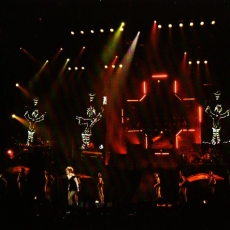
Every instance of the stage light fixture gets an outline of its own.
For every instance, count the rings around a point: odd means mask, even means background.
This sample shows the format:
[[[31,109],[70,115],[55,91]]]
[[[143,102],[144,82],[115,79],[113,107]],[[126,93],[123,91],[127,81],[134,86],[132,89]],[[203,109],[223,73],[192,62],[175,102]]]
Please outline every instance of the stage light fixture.
[[[71,69],[71,67],[68,67],[69,72]]]
[[[199,64],[200,64],[200,63],[199,59],[196,63]]]
[[[213,26],[215,23],[214,19],[211,23]]]
[[[71,61],[69,60],[71,59],[67,58],[67,62]]]
[[[19,87],[19,85],[20,84],[16,83],[16,87]]]
[[[75,70],[78,70],[78,67],[75,67]]]
[[[124,31],[124,28],[120,28],[120,31]]]
[[[172,24],[169,24],[168,27],[171,28],[172,28]]]
[[[84,31],[80,31],[81,34],[84,34]]]
[[[74,35],[74,31],[71,31],[71,35]]]
[[[113,30],[111,27],[110,32],[114,32],[114,28]]]
[[[160,25],[158,25],[158,28],[161,29],[163,27]]]
[[[60,50],[63,50],[63,48],[60,48]]]
[[[183,27],[183,23],[181,23],[180,22],[179,27]]]
[[[92,33],[94,33],[94,30],[89,31]]]
[[[107,65],[104,66],[106,70],[108,67]]]
[[[118,66],[121,68],[124,66],[121,64]]]
[[[14,151],[10,149],[8,149],[7,152],[6,152],[10,159],[13,159],[14,157]]]
[[[201,20],[200,25],[203,26],[204,24],[203,20],[202,22]]]
[[[194,24],[193,22],[190,22],[190,25],[191,27],[195,25]]]
[[[115,68],[115,65],[112,65],[112,68]]]
[[[192,61],[188,61],[188,64],[191,65],[192,63]]]
[[[103,33],[105,31],[102,29],[100,29],[100,32]]]
[[[83,66],[80,68],[83,70],[86,68]]]
[[[16,117],[15,114],[12,114],[12,118],[15,118]]]
[[[209,62],[206,60],[205,59],[204,64],[207,64]]]

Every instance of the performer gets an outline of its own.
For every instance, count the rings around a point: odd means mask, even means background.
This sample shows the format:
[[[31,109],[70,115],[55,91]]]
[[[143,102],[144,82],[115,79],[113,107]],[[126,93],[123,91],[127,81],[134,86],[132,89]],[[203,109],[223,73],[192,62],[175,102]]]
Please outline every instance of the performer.
[[[100,173],[98,173],[98,182],[97,184],[98,192],[100,203],[104,203],[104,182],[102,176],[102,174]]]
[[[208,186],[208,192],[209,198],[211,202],[213,201],[215,192],[216,184],[216,180],[213,174],[213,171],[209,171]]]
[[[221,104],[217,104],[214,109],[214,113],[211,109],[210,106],[207,106],[205,110],[206,113],[211,117],[213,121],[212,130],[213,132],[211,142],[212,145],[220,144],[221,143],[220,132],[221,128],[220,124],[220,120],[229,116],[230,112],[230,110],[226,110],[225,112],[222,112],[223,109]]]
[[[27,144],[28,146],[33,142],[34,138],[34,134],[36,130],[35,129],[35,124],[44,120],[45,113],[42,115],[38,117],[39,113],[37,109],[35,109],[32,113],[30,117],[29,112],[30,111],[26,111],[24,115],[24,116],[29,123],[28,133]]]
[[[7,185],[8,187],[7,181],[3,176],[3,174],[0,174],[0,202],[2,199],[3,201],[6,196],[7,194]]]
[[[44,172],[45,176],[45,180],[44,191],[46,200],[50,202],[51,200],[51,192],[53,181],[54,183],[54,178],[52,174],[50,174],[50,172],[46,170]]]
[[[73,209],[75,205],[78,205],[78,197],[77,193],[79,192],[79,184],[77,178],[74,173],[74,171],[72,167],[68,166],[66,169],[66,172],[68,180],[68,205],[70,209]]]
[[[21,196],[24,196],[25,195],[26,179],[25,168],[22,167],[20,170],[19,174],[18,175],[17,180],[19,191]]]
[[[153,189],[154,187],[156,199],[161,198],[161,187],[159,173],[155,172],[154,175],[154,184]]]
[[[86,126],[84,131],[83,131],[81,135],[82,137],[82,144],[81,149],[83,150],[88,149],[88,145],[90,144],[90,140],[92,133],[92,129],[95,124],[102,118],[102,114],[104,110],[103,106],[100,113],[96,114],[96,111],[93,106],[90,106],[87,110],[87,112],[88,118],[84,118],[77,116],[76,117],[77,120],[79,125],[84,125]]]
[[[182,204],[187,203],[187,180],[182,171],[179,171],[179,203]]]

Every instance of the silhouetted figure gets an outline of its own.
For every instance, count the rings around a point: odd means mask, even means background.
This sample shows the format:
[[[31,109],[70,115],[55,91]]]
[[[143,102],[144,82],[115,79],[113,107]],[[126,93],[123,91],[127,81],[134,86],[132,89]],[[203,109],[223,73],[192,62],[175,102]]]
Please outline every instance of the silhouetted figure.
[[[161,185],[160,180],[159,173],[154,173],[154,186],[153,187],[155,191],[155,195],[156,199],[162,198],[161,197]]]
[[[7,190],[7,181],[3,176],[3,174],[0,174],[0,201],[1,201],[6,198]]]
[[[52,187],[53,181],[54,183],[54,178],[51,173],[45,170],[44,172],[45,176],[45,180],[44,191],[46,200],[50,202],[52,199],[51,195]]]
[[[179,198],[179,202],[180,204],[184,204],[187,203],[187,180],[182,171],[179,171],[179,193],[178,191]]]
[[[102,174],[100,173],[98,173],[98,181],[97,185],[99,198],[100,203],[104,203],[104,182],[102,176]]]
[[[213,171],[209,171],[208,186],[208,197],[210,202],[213,202],[214,200],[215,191],[216,187],[216,180],[213,174]]]
[[[18,187],[20,195],[23,196],[25,195],[26,187],[27,178],[26,177],[25,168],[21,168],[17,178]]]

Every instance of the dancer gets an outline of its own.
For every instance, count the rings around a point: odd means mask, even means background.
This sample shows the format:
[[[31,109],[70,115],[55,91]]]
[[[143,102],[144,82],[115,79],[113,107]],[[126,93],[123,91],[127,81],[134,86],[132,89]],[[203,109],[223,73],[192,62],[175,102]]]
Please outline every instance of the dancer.
[[[161,198],[161,185],[160,180],[159,173],[155,172],[154,175],[154,186],[153,187],[155,191],[155,195],[156,199]]]
[[[27,181],[26,179],[25,168],[22,167],[20,170],[19,174],[18,175],[17,180],[19,191],[21,196],[24,196],[25,194],[26,181]]]
[[[0,174],[0,201],[4,200],[7,194],[7,188],[8,184],[7,181],[3,176],[3,174]]]
[[[83,132],[81,133],[82,141],[81,149],[84,150],[88,149],[90,147],[89,145],[91,142],[92,130],[94,125],[100,120],[101,120],[104,109],[105,108],[101,107],[101,110],[98,114],[92,104],[93,100],[94,100],[95,94],[90,93],[89,95],[90,99],[90,105],[87,109],[87,117],[85,118],[77,116],[76,117],[77,120],[79,125],[83,125],[86,126]],[[105,98],[103,98],[103,106],[106,102],[107,101],[104,101]]]
[[[179,203],[182,204],[187,203],[187,180],[182,171],[179,171]]]
[[[215,191],[216,187],[216,180],[213,174],[213,171],[209,171],[208,184],[208,197],[210,202],[213,202],[214,200]]]
[[[102,176],[102,174],[100,173],[98,173],[98,182],[97,184],[98,192],[100,203],[104,203],[104,182]]]
[[[220,144],[221,142],[220,132],[221,128],[220,124],[220,120],[229,116],[230,112],[230,110],[226,110],[225,112],[222,112],[223,109],[221,104],[217,104],[214,109],[214,113],[213,110],[212,112],[210,106],[207,106],[205,110],[206,113],[211,117],[213,121],[212,130],[213,131],[212,135],[211,144],[213,145]]]
[[[50,202],[51,200],[51,193],[52,185],[54,181],[54,178],[50,172],[46,170],[44,172],[45,176],[45,180],[44,191],[46,200]]]
[[[70,166],[69,165],[66,169],[66,172],[68,180],[68,205],[71,211],[73,210],[74,206],[77,206],[78,204],[78,197],[77,193],[79,192],[79,184],[77,178],[74,173],[74,169]]]
[[[42,115],[38,117],[39,113],[37,109],[36,109],[32,112],[31,116],[30,116],[28,111],[25,112],[24,116],[29,123],[28,133],[27,142],[28,147],[34,140],[34,134],[36,130],[35,129],[35,124],[44,120],[45,113]]]

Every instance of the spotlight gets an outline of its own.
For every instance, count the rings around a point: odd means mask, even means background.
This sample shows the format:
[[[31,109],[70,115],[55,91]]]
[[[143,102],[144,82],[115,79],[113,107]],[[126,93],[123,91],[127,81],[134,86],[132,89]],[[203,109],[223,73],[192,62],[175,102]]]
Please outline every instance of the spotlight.
[[[111,27],[110,32],[114,32],[114,28],[113,30]]]
[[[183,23],[181,23],[180,22],[179,27],[183,27]]]
[[[80,31],[81,34],[84,34],[84,31]]]
[[[60,50],[63,50],[63,48],[60,48]]]
[[[67,61],[68,62],[71,60],[68,58]]]
[[[192,61],[188,61],[188,64],[191,65],[192,63]]]
[[[193,22],[190,22],[190,25],[191,27],[195,25],[194,24]]]
[[[10,159],[13,159],[14,157],[14,151],[10,149],[8,149],[7,152],[6,152]]]
[[[163,27],[160,25],[158,25],[158,28],[161,29]]]
[[[81,67],[82,70],[86,69],[84,68],[86,67]]]
[[[211,23],[213,26],[215,23],[214,19]]]
[[[100,29],[100,32],[103,33],[105,31],[102,29]]]
[[[78,67],[75,67],[75,70],[78,70]]]
[[[106,65],[103,67],[106,69],[109,67]]]
[[[203,26],[204,24],[203,20],[202,22],[201,20],[200,25]]]
[[[126,24],[123,22],[122,21],[121,26],[124,26]]]
[[[205,59],[204,64],[207,64],[209,62],[206,60]]]
[[[184,55],[187,55],[187,52],[184,52]]]
[[[71,67],[68,67],[69,72],[71,69]]]
[[[89,31],[92,33],[94,33],[94,30]]]
[[[169,24],[168,27],[171,28],[172,28],[172,24]]]
[[[20,84],[16,83],[16,87],[19,87],[19,85]]]
[[[200,63],[199,59],[196,63],[199,64],[200,64]]]
[[[16,117],[15,114],[12,114],[12,118],[15,118]]]
[[[115,65],[112,65],[112,68],[115,68]]]
[[[124,31],[124,28],[120,28],[120,31]]]
[[[46,60],[46,64],[47,63],[50,61]]]
[[[74,31],[71,31],[71,35],[74,35]]]
[[[124,66],[121,64],[118,66],[121,68]]]

